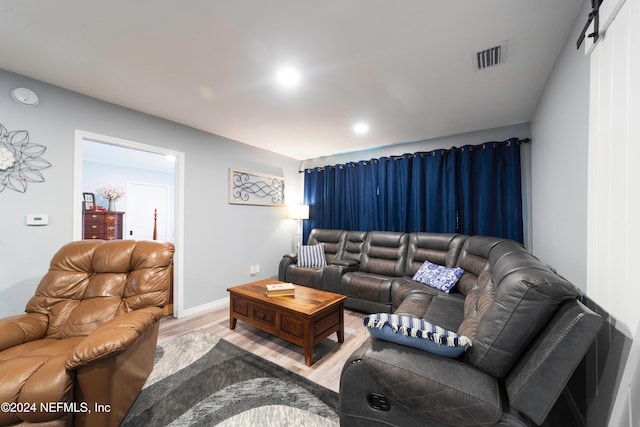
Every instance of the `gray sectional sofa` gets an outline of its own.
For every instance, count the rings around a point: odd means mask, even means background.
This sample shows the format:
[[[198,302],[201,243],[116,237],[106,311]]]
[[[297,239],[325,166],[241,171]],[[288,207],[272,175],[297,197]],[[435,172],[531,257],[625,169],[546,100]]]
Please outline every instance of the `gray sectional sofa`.
[[[308,244],[324,244],[327,265],[320,267],[298,267],[296,254],[285,255],[280,264],[278,279],[347,295],[345,306],[366,313],[392,313],[420,319],[467,337],[472,343],[459,358],[454,359],[379,339],[370,339],[353,354],[343,369],[340,388],[340,419],[343,426],[404,425],[466,426],[511,425],[522,426],[542,423],[594,339],[603,322],[602,318],[583,305],[579,289],[547,267],[517,242],[493,237],[435,233],[367,232],[316,229],[310,233]],[[457,283],[448,294],[411,279],[425,261],[465,270]]]

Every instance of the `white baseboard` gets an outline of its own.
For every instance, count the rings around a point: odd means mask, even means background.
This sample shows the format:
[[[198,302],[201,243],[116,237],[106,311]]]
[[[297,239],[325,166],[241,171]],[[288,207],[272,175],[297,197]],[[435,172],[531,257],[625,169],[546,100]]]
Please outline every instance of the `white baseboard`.
[[[206,311],[216,310],[222,308],[227,307],[228,309],[230,298],[226,297],[224,298],[184,310],[176,317],[181,318],[188,317],[193,315],[200,314]]]

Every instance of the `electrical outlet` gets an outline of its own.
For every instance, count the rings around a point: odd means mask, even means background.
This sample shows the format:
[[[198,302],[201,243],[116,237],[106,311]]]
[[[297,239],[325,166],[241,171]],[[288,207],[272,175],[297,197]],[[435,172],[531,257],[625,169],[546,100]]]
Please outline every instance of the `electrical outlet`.
[[[257,266],[253,265],[251,266],[250,267],[250,273],[252,276],[257,274],[258,273],[258,269]]]
[[[259,265],[255,265],[255,270],[256,274],[260,273],[260,265],[258,264]]]

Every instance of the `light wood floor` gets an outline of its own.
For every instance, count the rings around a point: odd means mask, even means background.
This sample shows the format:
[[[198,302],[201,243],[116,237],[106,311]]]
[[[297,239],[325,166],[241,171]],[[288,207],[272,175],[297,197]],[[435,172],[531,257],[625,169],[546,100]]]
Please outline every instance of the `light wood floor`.
[[[337,337],[334,333],[314,348],[314,363],[309,367],[305,366],[302,348],[259,330],[241,321],[237,323],[235,330],[229,330],[229,308],[222,308],[217,310],[184,318],[177,319],[172,317],[166,317],[161,320],[158,344],[198,329],[204,329],[220,337],[233,344],[296,373],[331,390],[338,392],[340,376],[343,366],[348,357],[370,336],[362,322],[363,314],[345,309],[345,341],[341,344],[337,342]]]

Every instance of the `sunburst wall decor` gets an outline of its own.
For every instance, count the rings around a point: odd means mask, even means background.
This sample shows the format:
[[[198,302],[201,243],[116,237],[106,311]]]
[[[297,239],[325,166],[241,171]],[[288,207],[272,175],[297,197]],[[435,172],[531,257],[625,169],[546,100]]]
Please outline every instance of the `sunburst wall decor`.
[[[47,168],[52,167],[51,163],[41,157],[47,148],[42,145],[29,142],[29,134],[27,130],[9,131],[0,123],[0,193],[7,188],[18,192],[25,193],[28,182],[44,182],[44,177],[40,171]]]

